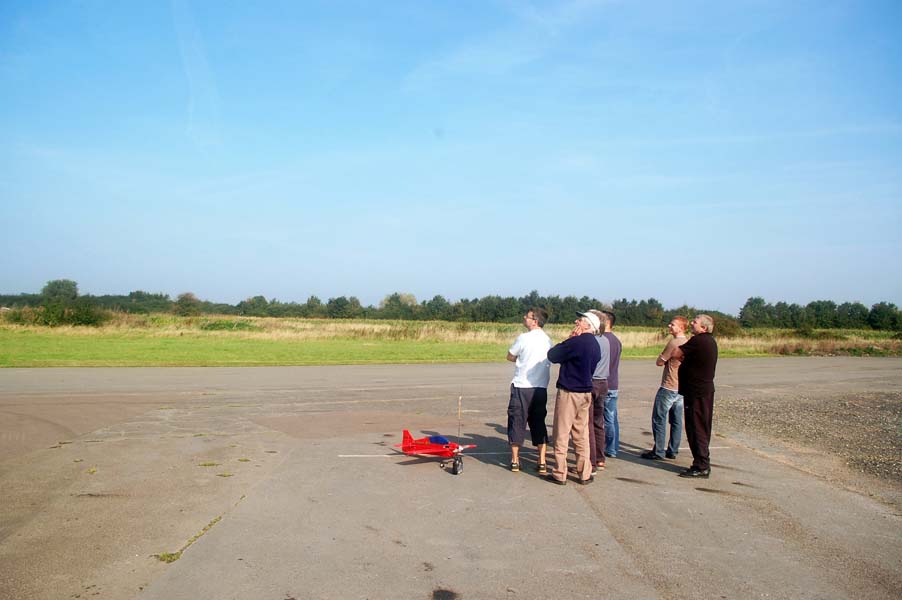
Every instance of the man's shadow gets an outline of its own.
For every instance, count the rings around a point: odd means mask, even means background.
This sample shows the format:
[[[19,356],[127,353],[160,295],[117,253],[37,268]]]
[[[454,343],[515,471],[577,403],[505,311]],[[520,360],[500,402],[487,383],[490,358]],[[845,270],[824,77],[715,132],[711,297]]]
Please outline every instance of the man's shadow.
[[[641,458],[641,455],[649,450],[647,447],[641,447],[621,441],[620,446],[620,452],[618,452],[617,457],[609,460],[622,460],[630,463],[652,468],[668,471],[674,473],[679,473],[685,470],[685,468],[675,463],[674,459],[653,460]]]
[[[491,440],[493,455],[487,456],[481,462],[504,469],[509,470],[511,453],[507,435],[508,429],[506,425],[495,423],[485,423],[484,425],[495,430],[501,437],[485,438]],[[520,449],[520,464],[521,471],[531,471],[538,476],[536,472],[538,464],[538,451],[532,444],[528,429],[524,442]],[[551,437],[551,426],[546,423],[546,430],[548,434],[548,447],[546,453],[546,464],[552,457]]]

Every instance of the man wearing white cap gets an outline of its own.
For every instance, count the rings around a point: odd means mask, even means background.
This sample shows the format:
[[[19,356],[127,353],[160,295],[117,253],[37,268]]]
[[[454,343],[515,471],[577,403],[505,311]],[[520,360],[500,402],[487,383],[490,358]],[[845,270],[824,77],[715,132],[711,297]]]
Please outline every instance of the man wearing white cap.
[[[554,414],[553,431],[555,468],[547,477],[550,481],[559,485],[565,485],[567,474],[567,455],[570,437],[573,441],[576,461],[575,467],[579,482],[584,485],[592,482],[592,469],[588,433],[588,416],[592,398],[592,377],[600,356],[600,350],[594,336],[599,330],[600,322],[596,314],[580,313],[570,337],[548,350],[548,360],[560,365]]]

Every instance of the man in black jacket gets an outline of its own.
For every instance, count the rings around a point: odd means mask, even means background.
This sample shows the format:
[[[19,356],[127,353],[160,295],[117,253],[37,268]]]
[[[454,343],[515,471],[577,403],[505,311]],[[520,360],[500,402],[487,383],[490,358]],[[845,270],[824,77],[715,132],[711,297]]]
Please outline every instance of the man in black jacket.
[[[695,478],[708,478],[710,474],[709,444],[711,435],[714,399],[714,379],[718,353],[717,345],[712,333],[714,329],[714,321],[709,315],[699,314],[689,323],[693,333],[692,338],[673,352],[672,357],[683,359],[678,372],[679,384],[679,393],[684,397],[686,437],[693,457],[693,463],[689,468],[680,473],[680,477]]]
[[[559,485],[566,485],[567,469],[567,455],[570,437],[572,437],[576,458],[576,471],[581,485],[592,482],[592,470],[588,434],[588,416],[592,398],[592,377],[600,356],[600,351],[594,335],[599,329],[600,323],[597,315],[587,312],[580,313],[570,337],[548,351],[548,361],[560,364],[554,415],[553,433],[555,466],[553,471],[547,476],[550,481]]]

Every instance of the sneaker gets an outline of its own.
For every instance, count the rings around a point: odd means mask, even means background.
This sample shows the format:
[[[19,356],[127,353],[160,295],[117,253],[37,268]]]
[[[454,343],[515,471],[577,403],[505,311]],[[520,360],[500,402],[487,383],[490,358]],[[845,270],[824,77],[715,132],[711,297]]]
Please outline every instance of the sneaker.
[[[662,460],[662,457],[658,455],[652,450],[650,450],[640,455],[642,459],[651,460]]]
[[[537,472],[539,475],[543,475],[547,474],[547,467],[545,463],[542,463],[537,465]]]
[[[673,452],[667,451],[665,454],[665,458],[668,459],[672,459],[670,460],[676,459],[677,454]]]
[[[519,472],[520,470],[519,464],[517,463],[511,463],[510,468],[511,472]]]

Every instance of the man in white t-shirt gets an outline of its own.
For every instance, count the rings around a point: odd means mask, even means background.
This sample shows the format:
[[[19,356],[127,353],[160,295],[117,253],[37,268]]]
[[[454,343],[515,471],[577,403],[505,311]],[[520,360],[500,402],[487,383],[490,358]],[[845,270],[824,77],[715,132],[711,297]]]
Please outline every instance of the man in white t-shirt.
[[[507,353],[507,360],[514,362],[516,366],[510,389],[510,399],[508,409],[508,437],[511,448],[511,471],[516,472],[520,471],[519,460],[519,451],[524,442],[527,424],[530,431],[532,444],[538,449],[537,470],[539,474],[547,474],[546,453],[548,437],[545,421],[547,414],[547,388],[550,377],[550,363],[547,358],[547,353],[553,344],[543,328],[548,316],[544,309],[533,307],[523,317],[527,332],[519,335]]]

